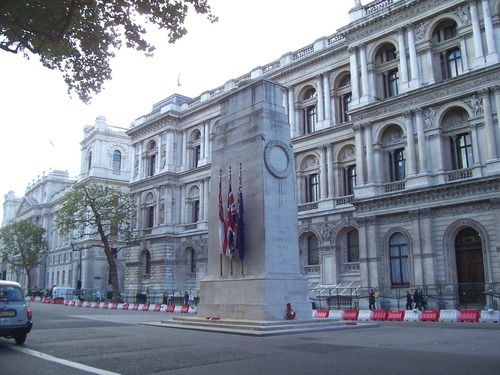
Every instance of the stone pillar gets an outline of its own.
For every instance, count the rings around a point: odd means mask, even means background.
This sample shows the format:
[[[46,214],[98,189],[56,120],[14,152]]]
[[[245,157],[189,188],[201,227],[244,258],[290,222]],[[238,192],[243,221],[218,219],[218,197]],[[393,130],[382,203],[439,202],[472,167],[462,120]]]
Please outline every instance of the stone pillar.
[[[359,104],[359,99],[360,95],[359,90],[358,64],[357,59],[357,49],[354,47],[350,47],[349,50],[350,58],[351,84],[352,92],[352,98],[353,104]]]
[[[221,101],[221,118],[214,137],[212,164],[207,274],[200,282],[201,302],[198,307],[197,317],[217,316],[225,319],[263,321],[284,321],[286,306],[289,302],[297,315],[295,320],[311,320],[311,307],[308,297],[308,281],[300,272],[297,217],[298,211],[294,156],[290,144],[290,129],[282,98],[283,87],[266,80],[258,80],[243,86]],[[236,254],[232,259],[220,254],[218,204],[219,174],[222,170],[222,187],[223,205],[227,208],[228,171],[231,166],[233,185],[236,180],[240,162],[242,166],[242,185],[245,202],[245,256],[242,262]]]
[[[320,199],[326,199],[327,195],[327,175],[326,164],[327,166],[326,157],[326,151],[325,146],[320,146],[319,148],[320,160],[320,175],[319,173],[320,181]]]
[[[418,88],[420,85],[420,77],[419,66],[417,56],[417,51],[415,41],[415,37],[414,32],[413,25],[410,25],[407,29],[408,34],[409,50],[410,61],[411,79],[411,84],[412,88]]]
[[[411,111],[406,111],[402,113],[405,118],[406,129],[407,135],[407,142],[408,150],[407,155],[409,168],[408,169],[408,176],[415,175],[416,173],[415,147],[414,140],[412,115]]]
[[[325,112],[325,119],[328,123],[328,126],[330,126],[332,122],[331,119],[331,106],[330,87],[329,76],[327,72],[323,74],[323,78],[324,98]]]
[[[480,91],[480,96],[482,100],[483,107],[483,111],[485,126],[485,131],[486,141],[485,139],[487,154],[487,161],[495,161],[499,158],[496,152],[496,144],[495,140],[493,120],[492,111],[490,100],[489,89],[485,89]]]
[[[328,188],[328,197],[330,198],[335,196],[334,182],[335,182],[334,178],[333,157],[332,146],[330,143],[327,147],[326,152],[327,150],[326,156],[327,160]]]
[[[495,35],[489,2],[488,0],[482,0],[482,3],[485,31],[487,48],[486,63],[497,63],[499,60],[497,52],[496,44]]]
[[[356,172],[357,176],[356,180],[356,184],[360,186],[365,184],[364,172],[365,168],[364,154],[363,141],[363,127],[359,125],[353,125],[353,129],[355,133],[356,157]]]
[[[321,74],[317,76],[317,103],[318,113],[317,111],[318,122],[323,121],[325,117],[324,114],[324,98],[323,87],[322,76]]]
[[[478,12],[476,2],[476,0],[469,1],[470,6],[470,10],[472,23],[473,37],[475,56],[474,65],[475,67],[484,65],[485,60],[484,59],[483,45],[482,40],[480,24]],[[461,47],[462,55],[466,55],[466,50]]]
[[[398,34],[399,54],[400,65],[401,69],[401,83],[400,87],[406,91],[407,87],[408,77],[408,67],[406,55],[406,50],[404,30],[402,27],[397,30]]]
[[[368,71],[368,65],[366,53],[366,46],[362,44],[359,48],[360,52],[361,75],[362,83],[362,97],[366,97],[370,96],[369,81],[368,76],[369,78]],[[351,83],[352,81],[352,75],[351,77]]]
[[[366,123],[364,125],[366,141],[366,162],[367,180],[366,182],[370,183],[374,183],[374,178],[375,166],[374,162],[373,141],[372,128],[372,124]]]
[[[415,110],[416,118],[417,134],[419,157],[420,170],[419,168],[419,173],[428,173],[427,147],[425,137],[423,110],[419,108]]]

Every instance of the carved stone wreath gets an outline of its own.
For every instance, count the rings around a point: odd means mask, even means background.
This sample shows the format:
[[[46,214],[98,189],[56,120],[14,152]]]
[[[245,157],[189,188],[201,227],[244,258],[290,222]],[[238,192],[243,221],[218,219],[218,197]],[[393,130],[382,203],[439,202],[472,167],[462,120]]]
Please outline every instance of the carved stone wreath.
[[[271,175],[277,178],[285,178],[291,173],[292,169],[292,165],[293,155],[290,146],[279,140],[270,140],[266,145],[264,151],[264,160],[266,167]]]

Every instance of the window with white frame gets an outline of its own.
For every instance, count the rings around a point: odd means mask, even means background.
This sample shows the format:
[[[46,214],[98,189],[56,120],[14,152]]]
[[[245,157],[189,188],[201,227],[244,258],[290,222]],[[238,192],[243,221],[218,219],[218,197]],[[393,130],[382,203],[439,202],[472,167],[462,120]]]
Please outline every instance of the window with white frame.
[[[391,281],[392,285],[396,286],[401,285],[409,285],[410,281],[409,260],[409,253],[407,241],[406,236],[399,232],[392,235],[389,241],[390,268],[391,270]]]
[[[440,22],[435,28],[432,35],[434,54],[439,65],[438,71],[442,80],[457,77],[463,73],[462,54],[460,47],[460,38],[457,31],[457,25],[454,20],[448,19]]]

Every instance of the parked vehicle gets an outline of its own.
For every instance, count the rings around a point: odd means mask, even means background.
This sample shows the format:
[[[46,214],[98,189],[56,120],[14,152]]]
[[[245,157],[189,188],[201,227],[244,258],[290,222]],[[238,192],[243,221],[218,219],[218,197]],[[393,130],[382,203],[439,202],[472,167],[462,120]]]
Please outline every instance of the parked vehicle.
[[[58,300],[61,302],[65,300],[71,300],[75,298],[75,289],[73,288],[61,287],[54,287],[52,293],[52,298],[55,304]]]
[[[23,291],[20,285],[15,282],[0,280],[0,337],[11,338],[15,339],[16,344],[20,345],[24,343],[27,337],[27,334],[32,330],[32,310],[26,305]]]

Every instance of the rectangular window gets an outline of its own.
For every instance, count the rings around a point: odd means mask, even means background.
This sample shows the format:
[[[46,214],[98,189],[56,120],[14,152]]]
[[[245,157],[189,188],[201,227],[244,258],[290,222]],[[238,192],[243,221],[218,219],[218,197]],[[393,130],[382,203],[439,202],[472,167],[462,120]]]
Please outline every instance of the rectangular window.
[[[199,221],[200,217],[200,204],[199,200],[197,200],[193,202],[192,207],[193,212],[192,213],[193,223],[195,223]]]
[[[398,149],[390,152],[389,154],[390,158],[391,178],[392,182],[404,180],[406,177],[405,165],[406,161],[405,156],[405,149]]]
[[[441,66],[443,79],[447,79],[457,77],[463,73],[462,61],[461,56],[461,52],[459,48],[455,48],[446,52],[441,55]]]
[[[148,176],[152,176],[155,174],[156,166],[156,155],[151,155],[149,159],[149,163]]]
[[[398,84],[399,74],[397,69],[396,69],[389,71],[385,76],[384,88],[384,92],[385,98],[393,97],[398,95]]]
[[[352,99],[352,94],[350,93],[345,95],[344,95],[339,98],[340,102],[340,109],[341,123],[347,122],[351,121],[351,116],[347,113],[349,109],[350,103]]]
[[[471,168],[473,165],[473,154],[471,136],[470,134],[461,134],[450,138],[451,143],[452,153],[452,168],[456,170],[457,169],[462,169]]]
[[[316,117],[316,107],[314,106],[313,106],[306,108],[305,115],[304,134],[308,134],[313,132],[315,131]]]
[[[307,177],[307,185],[308,183],[307,190],[307,202],[314,202],[318,200],[318,176],[317,174],[313,174]]]
[[[154,221],[155,211],[154,207],[148,207],[147,212],[147,228],[152,228],[154,225]]]
[[[197,168],[200,160],[201,154],[201,148],[198,144],[198,146],[195,146],[193,152],[193,168]]]
[[[345,189],[344,187],[345,195],[353,195],[354,193],[354,188],[356,185],[356,165],[352,165],[345,168],[344,171]]]

